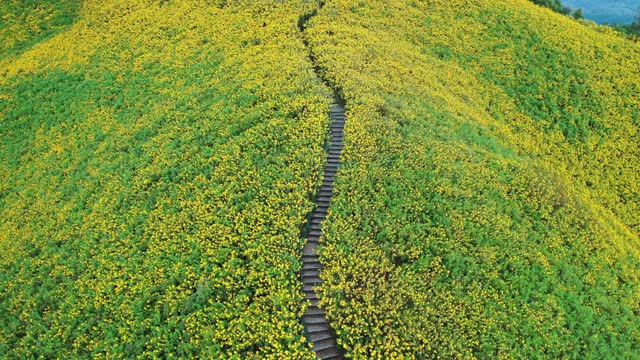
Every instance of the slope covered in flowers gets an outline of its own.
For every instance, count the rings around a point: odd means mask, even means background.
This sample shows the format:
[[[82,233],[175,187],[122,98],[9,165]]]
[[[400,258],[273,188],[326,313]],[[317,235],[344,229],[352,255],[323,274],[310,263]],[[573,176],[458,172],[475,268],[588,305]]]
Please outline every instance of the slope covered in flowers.
[[[329,99],[313,71],[297,27],[297,19],[308,7],[300,2],[266,4],[249,2],[224,7],[197,1],[85,1],[75,25],[37,44],[2,65],[0,83],[0,317],[0,353],[11,358],[189,358],[313,358],[299,322],[304,306],[299,279],[300,228],[312,206],[310,199],[322,166]]]
[[[80,7],[80,1],[71,0],[59,1],[9,0],[0,2],[0,60],[9,56],[19,54],[33,45],[65,29],[75,21]]]
[[[348,106],[343,164],[337,178],[322,259],[326,266],[323,275],[324,302],[341,342],[351,356],[369,358],[417,357],[462,358],[638,358],[640,346],[640,250],[639,246],[640,180],[640,46],[604,28],[576,21],[523,1],[360,1],[330,0],[309,24],[310,45],[323,75],[341,91]]]
[[[639,358],[640,341],[640,252],[639,248],[640,178],[640,46],[604,28],[572,20],[522,0],[256,1],[227,0],[94,0],[86,1],[10,1],[2,4],[0,85],[0,353],[10,358],[313,358],[299,321],[304,309],[299,258],[303,241],[299,237],[323,163],[329,98],[314,69],[347,100],[345,147],[324,232],[322,302],[349,358]]]

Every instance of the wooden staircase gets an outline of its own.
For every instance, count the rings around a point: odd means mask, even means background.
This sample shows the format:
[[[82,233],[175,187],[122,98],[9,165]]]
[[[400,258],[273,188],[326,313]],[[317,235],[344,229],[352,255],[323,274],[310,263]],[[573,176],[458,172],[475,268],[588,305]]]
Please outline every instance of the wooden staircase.
[[[340,162],[340,155],[343,148],[343,132],[345,121],[344,105],[340,103],[334,103],[331,107],[331,125],[330,129],[331,137],[329,142],[327,163],[324,168],[322,184],[315,197],[316,206],[308,220],[305,237],[307,241],[304,245],[302,259],[303,266],[302,271],[303,290],[306,298],[310,303],[302,319],[305,329],[306,336],[311,343],[318,359],[344,359],[343,354],[337,346],[335,335],[327,319],[325,310],[318,306],[318,298],[314,287],[322,283],[320,276],[323,267],[319,260],[317,252],[322,234],[322,223],[326,218],[333,194],[333,185]]]

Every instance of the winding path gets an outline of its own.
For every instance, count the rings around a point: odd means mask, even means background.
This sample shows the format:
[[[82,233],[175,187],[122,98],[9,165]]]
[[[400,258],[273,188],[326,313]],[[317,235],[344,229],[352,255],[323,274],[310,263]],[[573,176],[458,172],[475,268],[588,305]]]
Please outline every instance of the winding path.
[[[333,195],[333,185],[340,162],[340,156],[343,146],[343,132],[345,121],[344,105],[340,102],[336,102],[331,107],[331,124],[330,128],[331,134],[328,150],[328,159],[323,171],[323,180],[315,199],[316,206],[308,219],[305,236],[306,240],[303,250],[302,261],[303,265],[302,278],[305,297],[310,303],[302,319],[305,329],[306,336],[311,343],[318,359],[344,359],[343,355],[337,345],[334,333],[327,319],[325,310],[318,306],[318,298],[314,287],[322,283],[320,273],[323,267],[319,260],[317,250],[322,233],[322,223],[327,216],[327,212]]]

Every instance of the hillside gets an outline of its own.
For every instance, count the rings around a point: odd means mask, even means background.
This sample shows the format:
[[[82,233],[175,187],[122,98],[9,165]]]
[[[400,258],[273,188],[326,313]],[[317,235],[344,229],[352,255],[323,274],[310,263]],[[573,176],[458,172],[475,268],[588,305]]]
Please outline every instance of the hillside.
[[[105,1],[9,2],[1,7],[0,104],[0,308],[0,352],[10,358],[54,357],[67,358],[314,358],[314,351],[301,317],[307,308],[301,278],[304,227],[322,181],[333,92],[345,102],[344,144],[319,249],[323,283],[316,289],[341,348],[347,358],[636,358],[640,356],[640,45],[607,28],[576,21],[523,0],[454,1],[205,1],[109,0]]]
[[[1,128],[0,269],[0,352],[15,358],[44,357],[171,357],[287,354],[292,357],[309,357],[299,319],[304,307],[299,288],[299,229],[311,207],[311,194],[321,167],[328,98],[313,72],[295,25],[303,8],[289,4],[221,9],[196,2],[170,3],[122,1],[86,3],[73,26],[5,61],[0,90]]]

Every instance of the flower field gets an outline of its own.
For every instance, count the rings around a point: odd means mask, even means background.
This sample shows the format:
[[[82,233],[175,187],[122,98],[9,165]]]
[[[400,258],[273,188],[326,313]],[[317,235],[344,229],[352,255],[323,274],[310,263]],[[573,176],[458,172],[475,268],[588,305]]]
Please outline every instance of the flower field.
[[[301,230],[311,209],[324,162],[332,90],[346,101],[345,144],[323,233],[321,302],[348,359],[436,358],[592,358],[640,358],[640,46],[608,28],[566,17],[523,0],[463,0],[315,1],[173,0],[9,1],[0,5],[0,321],[0,354],[7,358],[144,358],[311,359],[315,357],[300,320],[305,308],[301,279]]]
[[[38,42],[48,38],[65,29],[75,21],[80,7],[80,1],[57,1],[47,2],[28,0],[7,0],[0,3],[0,60],[8,56],[18,54]]]
[[[310,199],[322,166],[329,99],[309,63],[295,23],[307,7],[294,3],[266,6],[249,2],[228,8],[187,1],[165,3],[123,0],[83,4],[77,21],[67,29],[9,58],[3,63],[0,96],[0,353],[13,358],[150,358],[204,357],[209,358],[312,358],[299,321],[304,305],[299,282],[301,240],[298,235],[312,204]]]
[[[322,72],[342,93],[348,105],[343,164],[336,181],[332,210],[325,228],[326,245],[322,251],[324,304],[347,354],[359,358],[638,358],[640,346],[640,259],[638,229],[640,194],[639,112],[640,106],[640,47],[605,28],[576,21],[523,1],[377,1],[359,2],[330,0],[309,24],[310,43]]]

